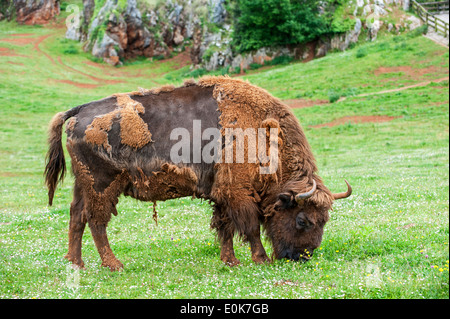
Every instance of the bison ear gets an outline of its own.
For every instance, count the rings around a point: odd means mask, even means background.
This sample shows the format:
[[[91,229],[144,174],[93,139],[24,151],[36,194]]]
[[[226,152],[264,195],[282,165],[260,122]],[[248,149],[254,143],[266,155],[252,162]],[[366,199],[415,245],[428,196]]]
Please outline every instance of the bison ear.
[[[282,193],[278,195],[278,199],[276,203],[275,204],[275,209],[277,210],[288,209],[296,206],[298,204],[296,203],[294,194],[288,192],[286,193]]]

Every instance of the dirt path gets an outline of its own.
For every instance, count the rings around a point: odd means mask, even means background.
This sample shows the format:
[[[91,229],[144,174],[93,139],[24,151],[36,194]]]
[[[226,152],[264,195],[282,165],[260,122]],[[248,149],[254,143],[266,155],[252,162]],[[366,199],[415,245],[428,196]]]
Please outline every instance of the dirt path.
[[[352,97],[362,97],[374,95],[383,94],[402,91],[405,90],[417,87],[427,86],[431,83],[438,83],[449,80],[449,76],[438,79],[432,80],[422,82],[407,86],[399,88],[368,93],[363,93]],[[348,98],[346,97],[342,97],[336,102],[341,102],[346,100]]]
[[[378,115],[370,115],[366,116],[362,115],[363,116],[345,116],[337,119],[331,122],[315,125],[309,126],[313,128],[332,127],[349,123],[355,124],[360,123],[378,123],[387,122],[400,117],[396,116]],[[438,83],[449,80],[449,76],[442,78],[426,81],[403,87],[394,89],[378,91],[378,92],[365,93],[357,95],[353,97],[363,97],[373,95],[384,94],[393,92],[397,92],[417,87],[427,86],[431,83]],[[292,108],[297,108],[310,107],[322,104],[329,104],[329,101],[323,100],[311,100],[295,99],[293,100],[288,100],[282,101]],[[341,102],[346,100],[346,97],[342,97],[336,102]],[[387,70],[379,69],[378,72],[382,73]],[[391,70],[388,70],[390,72],[395,72]]]
[[[78,73],[97,83],[94,84],[86,83],[81,83],[70,80],[53,80],[56,82],[68,84],[81,88],[87,88],[85,89],[95,88],[102,85],[124,83],[124,80],[113,80],[100,78],[71,67],[63,62],[59,55],[56,59],[46,52],[41,49],[41,45],[46,39],[59,34],[54,32],[49,34],[37,37],[33,37],[34,34],[10,34],[13,37],[1,39],[0,41],[20,46],[33,45],[34,50],[39,54],[46,57],[52,64],[58,67],[61,72],[56,73],[67,78],[67,73]],[[30,57],[23,55],[14,53],[14,51],[10,49],[0,47],[0,56],[13,56]],[[135,76],[130,74],[129,77]]]
[[[64,63],[63,62],[60,56],[58,56],[57,59],[58,63],[66,69],[72,72],[74,72],[82,75],[87,77],[92,80],[101,84],[113,84],[122,83],[125,81],[117,80],[110,80],[99,78],[97,77],[84,72],[76,69],[69,66]]]
[[[337,119],[331,122],[315,125],[309,126],[313,128],[332,127],[349,123],[355,124],[360,123],[378,123],[387,122],[397,118],[399,118],[394,116],[378,115],[369,115],[367,116],[345,116]]]

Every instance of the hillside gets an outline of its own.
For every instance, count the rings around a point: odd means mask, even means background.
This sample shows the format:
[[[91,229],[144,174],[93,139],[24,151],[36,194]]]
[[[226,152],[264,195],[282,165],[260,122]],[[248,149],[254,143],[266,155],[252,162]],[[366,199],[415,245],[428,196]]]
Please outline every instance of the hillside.
[[[209,71],[218,70],[229,73],[240,73],[259,66],[283,63],[294,60],[308,61],[336,50],[343,51],[358,43],[376,40],[379,35],[392,34],[398,35],[419,28],[422,22],[408,11],[408,1],[398,0],[326,0],[322,1],[274,0],[189,0],[156,1],[152,0],[80,0],[64,1],[54,0],[16,1],[6,0],[0,7],[0,15],[25,24],[45,24],[66,17],[66,38],[81,42],[83,50],[111,65],[120,66],[126,61],[149,58],[164,59],[188,50],[192,68]]]

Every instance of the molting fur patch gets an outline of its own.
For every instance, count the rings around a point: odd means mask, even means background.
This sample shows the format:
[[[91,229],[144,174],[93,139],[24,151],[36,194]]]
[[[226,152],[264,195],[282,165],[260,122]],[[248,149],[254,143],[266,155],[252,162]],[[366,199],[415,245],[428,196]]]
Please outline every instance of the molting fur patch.
[[[120,119],[120,131],[121,143],[136,149],[142,148],[151,141],[151,134],[146,123],[142,119],[139,115],[145,113],[145,109],[142,104],[134,100],[127,94],[116,94],[117,103],[118,107],[113,111],[104,115],[96,117],[88,127],[85,132],[85,138],[88,143],[101,146],[108,152],[111,152],[112,148],[108,140],[108,133],[111,129],[115,119]]]

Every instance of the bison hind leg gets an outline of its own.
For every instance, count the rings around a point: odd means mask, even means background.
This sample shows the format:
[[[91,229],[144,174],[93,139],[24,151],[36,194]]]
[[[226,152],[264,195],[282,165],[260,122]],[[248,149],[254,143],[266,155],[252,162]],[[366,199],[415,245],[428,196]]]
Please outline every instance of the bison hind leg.
[[[122,173],[117,174],[115,178],[101,193],[97,193],[92,187],[90,190],[86,214],[89,227],[99,254],[102,260],[102,266],[107,267],[112,271],[123,269],[123,264],[116,258],[110,247],[106,231],[107,226],[112,214],[117,215],[116,205],[117,205],[119,196],[123,191],[129,180],[129,176],[126,171],[122,171]]]
[[[75,267],[83,269],[84,267],[84,263],[81,256],[82,241],[82,237],[85,229],[86,221],[83,217],[83,213],[84,201],[82,196],[82,192],[77,182],[75,182],[73,200],[70,207],[69,237],[69,245],[68,252],[65,256],[66,259],[72,262]]]
[[[113,170],[108,170],[102,167],[103,170],[91,171],[87,165],[75,159],[72,163],[75,177],[82,191],[83,205],[81,216],[84,222],[88,224],[97,249],[102,261],[102,266],[107,267],[112,271],[118,270],[123,268],[123,264],[116,258],[110,247],[106,232],[107,226],[112,214],[117,215],[116,206],[118,202],[118,198],[129,182],[129,176],[127,171],[118,172]],[[81,242],[79,245],[81,251]]]

